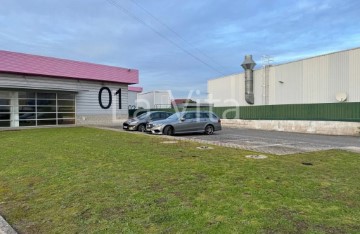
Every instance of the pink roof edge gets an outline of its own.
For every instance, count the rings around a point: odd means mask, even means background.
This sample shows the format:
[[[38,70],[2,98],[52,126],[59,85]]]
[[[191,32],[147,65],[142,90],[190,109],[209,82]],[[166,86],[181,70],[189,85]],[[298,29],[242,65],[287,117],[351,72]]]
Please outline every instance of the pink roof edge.
[[[143,88],[141,87],[128,86],[128,90],[134,92],[142,92],[143,90]]]
[[[47,76],[53,77],[86,80],[102,81],[119,83],[130,84],[137,84],[139,81],[139,71],[135,69],[122,68],[113,66],[90,63],[50,57],[41,56],[15,52],[0,50],[0,72],[30,75]]]

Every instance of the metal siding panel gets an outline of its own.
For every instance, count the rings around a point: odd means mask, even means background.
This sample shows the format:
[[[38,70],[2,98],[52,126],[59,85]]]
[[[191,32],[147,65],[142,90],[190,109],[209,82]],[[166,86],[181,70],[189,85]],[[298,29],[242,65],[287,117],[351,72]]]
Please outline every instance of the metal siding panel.
[[[276,80],[275,71],[275,67],[270,67],[269,78],[269,104],[271,105],[276,104]]]
[[[303,61],[299,61],[297,62],[280,65],[275,67],[275,80],[276,104],[288,104],[292,103],[294,104],[301,103],[303,94],[302,93],[302,87]]]
[[[328,102],[337,102],[335,97],[337,93],[342,92],[348,93],[349,87],[349,51],[345,51],[343,52],[335,53],[329,55],[329,85]]]
[[[264,93],[263,92],[263,70],[261,69],[259,70],[254,71],[254,86],[253,84],[254,90],[254,105],[264,105],[263,98]]]
[[[110,83],[91,81],[78,80],[64,79],[58,79],[42,77],[26,77],[22,76],[10,75],[1,74],[0,79],[0,87],[9,87],[21,89],[55,90],[61,91],[62,90],[77,90],[76,100],[77,110],[77,114],[84,115],[86,114],[91,115],[112,115],[112,108],[105,110],[100,107],[98,100],[98,93],[101,87],[105,86],[110,88],[113,93],[113,108],[115,105],[115,100],[118,100],[118,96],[114,96],[115,92],[120,88],[122,89],[122,110],[117,110],[117,114],[123,115],[127,115],[128,98],[127,89],[127,85],[123,84]]]
[[[243,74],[236,74],[208,81],[208,93],[209,91],[208,97],[210,102],[214,102],[214,106],[226,106],[245,105],[244,96],[244,81]]]
[[[245,99],[245,74],[243,73],[239,73],[241,74],[235,75],[237,80],[237,86],[235,87],[238,91],[237,95],[236,100],[239,104],[239,106],[249,106],[251,105],[247,103]]]
[[[309,59],[303,61],[303,86],[302,84],[303,90],[303,98],[302,103],[324,103],[329,102],[327,96],[328,98],[328,89],[325,87],[328,87],[328,56],[320,56],[322,57],[317,57]]]
[[[349,86],[348,101],[351,102],[360,102],[360,49],[356,49],[358,50],[353,50],[349,51]]]
[[[66,79],[58,79],[42,77],[32,77],[16,75],[6,74],[0,74],[0,87],[10,87],[14,88],[33,89],[57,90],[63,90],[61,89],[70,90],[75,90],[82,89],[81,85],[76,80]]]
[[[111,83],[93,82],[87,82],[81,81],[81,86],[87,90],[85,91],[81,91],[76,95],[77,107],[77,115],[112,115],[114,107],[116,109],[116,113],[122,115],[127,114],[128,104],[128,93],[127,86],[125,85]],[[107,87],[111,90],[112,94],[112,106],[108,109],[102,109],[99,104],[98,99],[99,89],[100,91],[101,87]],[[121,91],[122,97],[121,99],[122,103],[122,110],[118,110],[118,99],[119,101],[118,95],[114,96],[120,87],[123,90]],[[103,93],[103,103],[106,104],[108,99],[107,100],[108,95],[105,90]]]

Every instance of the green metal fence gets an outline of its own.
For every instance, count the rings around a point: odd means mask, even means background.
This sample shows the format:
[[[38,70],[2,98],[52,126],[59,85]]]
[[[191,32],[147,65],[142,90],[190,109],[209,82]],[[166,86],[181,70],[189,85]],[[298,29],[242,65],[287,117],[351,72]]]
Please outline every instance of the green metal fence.
[[[199,108],[202,110],[208,110],[217,114],[220,118],[227,119],[236,119],[259,120],[307,120],[330,121],[339,121],[360,122],[360,102],[352,103],[336,103],[314,104],[300,104],[278,105],[254,106],[228,107]],[[150,110],[129,110],[129,116],[138,115]],[[177,109],[151,109],[156,110],[175,112]],[[185,110],[193,110],[197,108],[188,108]],[[186,109],[180,109],[177,111],[182,111]]]

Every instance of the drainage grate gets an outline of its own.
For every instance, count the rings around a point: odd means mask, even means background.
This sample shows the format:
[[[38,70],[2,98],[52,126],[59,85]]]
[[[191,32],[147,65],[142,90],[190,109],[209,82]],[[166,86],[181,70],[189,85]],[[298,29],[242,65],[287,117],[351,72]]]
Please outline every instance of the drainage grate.
[[[264,159],[268,158],[268,156],[262,155],[249,155],[245,156],[246,158],[257,159]]]

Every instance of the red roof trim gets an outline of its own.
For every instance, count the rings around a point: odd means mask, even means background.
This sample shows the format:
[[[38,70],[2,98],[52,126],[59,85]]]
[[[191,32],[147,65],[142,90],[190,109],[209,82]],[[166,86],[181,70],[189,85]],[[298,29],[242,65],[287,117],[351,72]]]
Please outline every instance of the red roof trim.
[[[6,51],[0,50],[0,72],[14,73],[17,74],[34,75],[67,78],[74,79],[100,81],[130,84],[137,84],[139,81],[139,71],[135,69],[129,69],[105,65],[94,64],[92,63],[69,60],[28,54]]]
[[[134,92],[142,92],[143,90],[143,88],[141,87],[128,86],[128,90]]]

